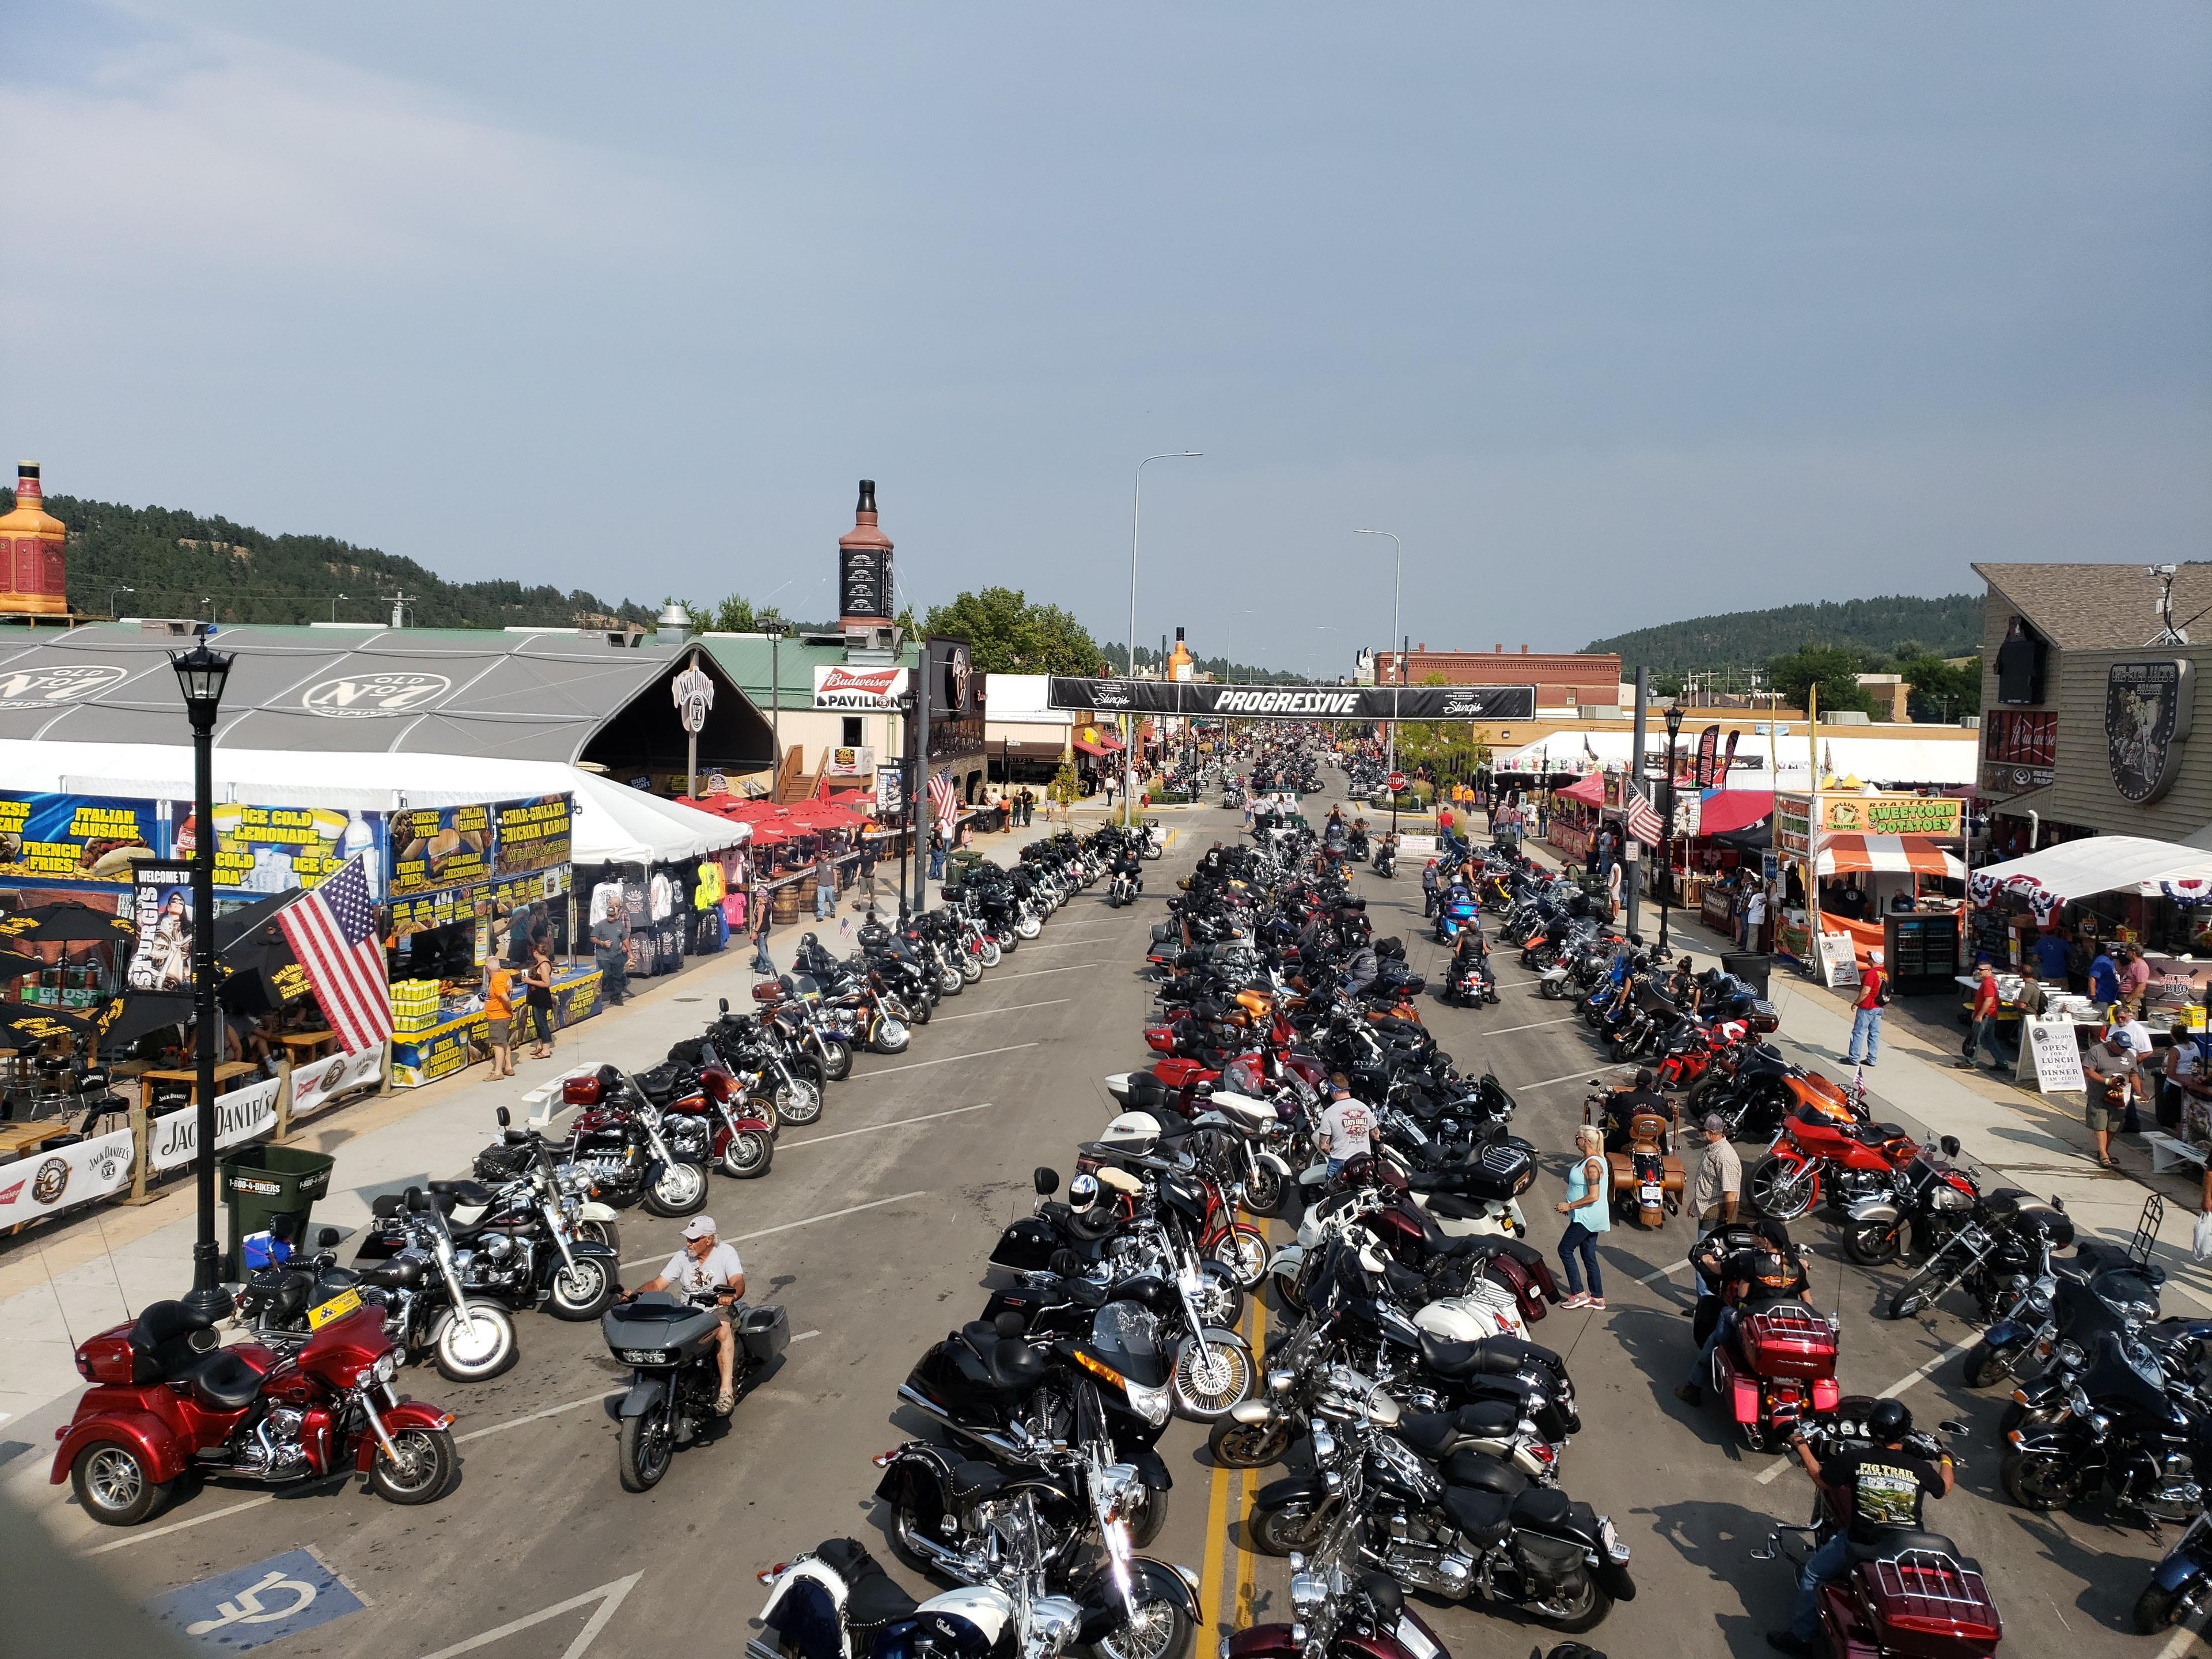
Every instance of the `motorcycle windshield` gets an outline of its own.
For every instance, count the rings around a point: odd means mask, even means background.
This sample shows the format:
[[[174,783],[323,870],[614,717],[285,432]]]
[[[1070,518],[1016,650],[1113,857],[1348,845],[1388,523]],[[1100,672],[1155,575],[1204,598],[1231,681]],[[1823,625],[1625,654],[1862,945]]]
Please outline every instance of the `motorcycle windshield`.
[[[1091,1345],[1101,1361],[1132,1382],[1146,1388],[1164,1387],[1168,1376],[1168,1363],[1157,1345],[1157,1317],[1148,1310],[1135,1302],[1118,1301],[1104,1304],[1094,1317]]]

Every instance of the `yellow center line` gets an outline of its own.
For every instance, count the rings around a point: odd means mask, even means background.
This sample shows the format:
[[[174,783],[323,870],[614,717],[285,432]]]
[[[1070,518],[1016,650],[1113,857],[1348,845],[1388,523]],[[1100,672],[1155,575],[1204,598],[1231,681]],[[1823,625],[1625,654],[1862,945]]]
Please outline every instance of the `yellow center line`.
[[[1246,1541],[1236,1544],[1237,1589],[1236,1629],[1249,1628],[1254,1621],[1254,1602],[1257,1557]],[[1255,1370],[1260,1364],[1264,1346],[1267,1320],[1265,1308],[1256,1287],[1249,1300],[1249,1336]],[[1260,1471],[1255,1468],[1244,1470],[1242,1481],[1240,1512],[1248,1525],[1255,1504]]]
[[[1202,1631],[1216,1639],[1223,1633],[1220,1617],[1223,1582],[1222,1540],[1226,1529],[1228,1504],[1233,1472],[1225,1466],[1217,1465],[1211,1474],[1208,1510],[1202,1545],[1200,1606]]]

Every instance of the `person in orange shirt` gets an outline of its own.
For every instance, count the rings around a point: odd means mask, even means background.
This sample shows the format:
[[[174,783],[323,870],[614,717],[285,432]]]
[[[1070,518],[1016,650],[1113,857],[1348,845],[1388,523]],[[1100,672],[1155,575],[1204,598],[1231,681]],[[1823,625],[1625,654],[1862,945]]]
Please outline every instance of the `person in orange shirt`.
[[[485,1009],[488,1037],[491,1051],[492,1070],[485,1081],[514,1076],[511,1051],[513,1014],[512,991],[514,975],[495,956],[487,964],[485,981]]]

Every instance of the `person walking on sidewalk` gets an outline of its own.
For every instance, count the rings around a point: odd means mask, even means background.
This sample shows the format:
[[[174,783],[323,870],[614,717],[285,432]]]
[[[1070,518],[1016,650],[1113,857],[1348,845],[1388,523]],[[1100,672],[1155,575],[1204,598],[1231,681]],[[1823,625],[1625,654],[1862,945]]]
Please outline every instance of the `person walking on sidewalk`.
[[[767,943],[771,924],[772,900],[769,890],[764,882],[757,880],[749,895],[748,902],[752,927],[755,954],[752,967],[757,974],[773,977],[778,971],[769,953]]]
[[[836,913],[836,875],[834,858],[825,844],[817,855],[813,872],[815,888],[815,917],[817,921],[827,920]]]
[[[2006,1060],[1998,1045],[1996,1032],[2000,999],[1993,968],[1985,958],[1978,963],[1971,1017],[1972,1024],[1957,1067],[1970,1070],[1978,1069],[1978,1052],[1986,1046],[1993,1062],[2001,1067]]]
[[[872,910],[876,899],[876,878],[877,854],[874,842],[865,835],[860,841],[857,884],[860,887],[866,908]]]
[[[2111,1135],[2118,1118],[2132,1114],[2135,1091],[2142,1073],[2132,1038],[2125,1030],[2114,1029],[2101,1043],[2093,1044],[2083,1057],[2086,1087],[2085,1125],[2096,1135],[2099,1164],[2108,1170],[2118,1167],[2110,1154]]]
[[[1603,1132],[1596,1125],[1583,1125],[1577,1133],[1578,1156],[1568,1172],[1565,1200],[1554,1207],[1570,1219],[1558,1249],[1571,1292],[1561,1305],[1570,1309],[1605,1310],[1597,1247],[1598,1237],[1610,1230],[1609,1166],[1603,1151]],[[1590,1289],[1586,1295],[1583,1290],[1581,1268],[1586,1265]]]
[[[1863,979],[1856,1001],[1845,1063],[1872,1067],[1875,1065],[1878,1051],[1882,1010],[1890,1000],[1890,982],[1883,965],[1884,953],[1879,948],[1869,951],[1869,968]]]
[[[1755,884],[1752,889],[1745,908],[1743,946],[1747,953],[1762,953],[1765,949],[1765,934],[1767,910],[1767,896],[1763,884]]]

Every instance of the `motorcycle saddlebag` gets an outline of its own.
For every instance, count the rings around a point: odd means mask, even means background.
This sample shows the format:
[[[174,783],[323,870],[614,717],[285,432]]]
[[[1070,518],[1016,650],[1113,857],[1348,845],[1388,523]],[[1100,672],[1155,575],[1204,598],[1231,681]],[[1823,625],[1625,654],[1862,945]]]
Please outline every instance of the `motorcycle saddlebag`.
[[[1053,1255],[1061,1245],[1055,1230],[1042,1218],[1033,1216],[1018,1219],[1006,1228],[988,1261],[990,1265],[1024,1271],[1048,1270]]]
[[[1773,1004],[1763,999],[1753,1000],[1748,1013],[1748,1022],[1753,1032],[1761,1035],[1770,1034],[1778,1030],[1779,1015]]]
[[[738,1334],[750,1358],[763,1364],[779,1355],[789,1346],[788,1315],[781,1304],[746,1308],[739,1314]]]
[[[1517,1528],[1512,1539],[1513,1547],[1533,1588],[1550,1600],[1579,1587],[1586,1570],[1583,1545]]]
[[[87,1380],[96,1384],[131,1385],[137,1380],[134,1375],[134,1353],[130,1340],[131,1326],[124,1324],[88,1339],[78,1348],[76,1358],[77,1369]]]
[[[496,1183],[516,1179],[528,1165],[529,1158],[523,1150],[495,1142],[485,1147],[477,1155],[472,1166],[473,1178],[481,1182]]]
[[[1376,940],[1372,946],[1378,957],[1404,959],[1406,956],[1406,945],[1402,937],[1394,936]]]
[[[563,1081],[562,1098],[564,1105],[593,1106],[601,1103],[602,1091],[600,1079],[594,1074],[568,1078]]]
[[[1508,1136],[1480,1145],[1466,1170],[1463,1189],[1469,1197],[1502,1202],[1524,1194],[1533,1183],[1537,1170],[1534,1145],[1518,1137]]]

